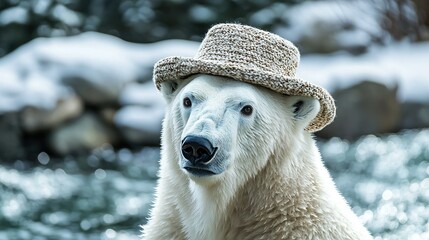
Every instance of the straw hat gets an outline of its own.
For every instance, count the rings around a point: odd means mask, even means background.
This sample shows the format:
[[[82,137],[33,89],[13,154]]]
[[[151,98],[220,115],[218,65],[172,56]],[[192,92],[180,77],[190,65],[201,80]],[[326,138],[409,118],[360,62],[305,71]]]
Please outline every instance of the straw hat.
[[[200,46],[198,52],[194,58],[176,57],[169,57],[161,60],[155,64],[153,77],[157,88],[160,89],[160,84],[165,81],[177,81],[199,73],[226,77],[245,82],[262,86],[286,95],[303,96],[312,97],[319,100],[321,108],[318,114],[311,122],[306,130],[310,132],[317,132],[333,121],[335,114],[335,106],[334,101],[330,94],[324,89],[311,83],[295,77],[300,58],[299,50],[290,42],[277,35],[248,26],[236,24],[219,24],[214,26],[209,30]]]

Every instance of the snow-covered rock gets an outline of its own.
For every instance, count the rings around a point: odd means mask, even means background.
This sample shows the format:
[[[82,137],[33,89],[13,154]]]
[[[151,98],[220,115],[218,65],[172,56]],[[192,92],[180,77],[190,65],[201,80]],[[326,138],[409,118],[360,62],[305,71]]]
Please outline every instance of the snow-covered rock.
[[[165,105],[164,99],[160,93],[156,88],[154,83],[152,81],[141,84],[137,83],[132,83],[127,85],[122,92],[119,101],[121,105],[138,105],[148,107],[158,107],[163,108]]]
[[[391,88],[398,86],[398,97],[401,102],[409,101],[429,103],[429,76],[427,73],[429,58],[429,43],[416,43],[412,44],[403,42],[405,43],[393,44],[387,47],[372,48],[368,53],[359,56],[355,56],[342,52],[334,54],[324,55],[319,54],[305,55],[301,58],[301,62],[297,72],[297,76],[302,79],[312,82],[324,87],[331,93],[341,89],[347,88],[360,82],[368,80],[374,81],[385,85]]]
[[[115,119],[118,119],[116,126],[131,143],[155,143],[159,141],[159,135],[163,105],[163,100],[155,94],[151,77],[154,63],[160,59],[172,55],[193,56],[198,48],[199,43],[180,40],[168,40],[150,44],[138,44],[126,42],[115,37],[99,33],[89,32],[72,37],[40,38],[27,43],[8,55],[0,59],[0,113],[2,133],[0,137],[0,149],[5,152],[0,155],[15,159],[25,155],[23,147],[23,131],[30,133],[37,131],[52,132],[47,141],[52,149],[62,154],[93,148],[102,143],[113,141],[110,132],[114,131]],[[136,82],[149,82],[151,89],[141,91]],[[119,106],[128,106],[138,104],[142,106],[137,107],[126,107],[116,115]],[[81,115],[83,111],[88,111],[88,106],[92,115]],[[104,122],[112,125],[108,127],[99,122]],[[71,118],[79,118],[75,121],[68,122]],[[39,139],[43,142],[47,139]]]
[[[2,64],[5,60],[0,58],[0,114],[7,112],[17,112],[26,106],[30,106],[38,108],[53,109],[58,101],[73,93],[66,87],[58,84],[54,82],[42,72],[36,71],[26,71],[20,68],[19,62],[16,63],[16,68],[10,68],[7,66],[9,62]],[[21,64],[24,65],[25,61]]]
[[[320,134],[327,137],[338,136],[349,138],[354,138],[364,134],[396,131],[404,127],[411,128],[429,127],[429,113],[426,109],[429,105],[429,77],[426,73],[429,60],[429,43],[398,43],[382,48],[372,48],[368,53],[358,56],[353,56],[343,52],[327,55],[304,55],[298,69],[297,76],[302,79],[310,81],[324,87],[333,94],[337,105],[337,117],[333,124],[329,126]],[[363,81],[370,81],[387,86],[383,90],[375,93],[380,87],[362,89],[360,86]],[[411,105],[413,114],[409,115]],[[394,92],[397,97],[391,97]]]
[[[286,26],[281,25],[276,28],[275,32],[297,44],[303,52],[322,53],[334,52],[340,50],[346,50],[359,53],[364,52],[376,39],[380,38],[383,31],[380,26],[381,19],[378,11],[383,3],[377,4],[375,2],[355,0],[347,1],[330,0],[326,1],[306,1],[291,7],[277,3],[273,5],[271,10],[280,14],[280,17],[289,24]],[[252,20],[258,22],[265,21],[263,11],[254,14]],[[284,8],[280,12],[279,8]]]
[[[145,107],[137,106],[128,106],[122,108],[116,113],[115,118],[115,122],[117,126],[126,140],[127,141],[132,144],[155,145],[159,144],[160,141],[161,123],[164,116],[164,109],[153,109]]]
[[[0,112],[9,111],[16,111],[27,105],[38,107],[46,107],[49,103],[51,108],[55,107],[55,103],[59,100],[70,85],[85,102],[95,105],[100,104],[109,104],[117,101],[123,87],[129,82],[150,80],[154,63],[164,57],[172,55],[193,56],[198,47],[198,43],[189,41],[177,40],[170,40],[149,44],[138,44],[126,42],[115,37],[99,33],[90,32],[71,37],[41,38],[34,40],[18,49],[0,60]]]
[[[160,138],[161,124],[165,111],[165,104],[161,95],[152,82],[150,82],[143,84],[129,84],[124,90],[120,99],[121,104],[126,105],[117,112],[114,118],[114,122],[127,142],[134,144],[144,144],[155,145],[159,144]]]
[[[89,137],[76,126],[84,125],[84,130],[91,126],[98,131],[116,131],[130,144],[158,144],[164,109],[164,101],[150,80],[154,63],[160,59],[171,55],[186,56],[193,56],[198,49],[199,43],[181,40],[171,40],[150,44],[139,44],[129,43],[108,35],[93,33],[86,33],[77,36],[46,39],[37,39],[23,46],[0,60],[0,117],[4,116],[1,129],[7,129],[2,134],[4,146],[0,149],[7,152],[15,145],[18,150],[23,144],[23,132],[41,131],[52,132],[49,137],[50,146],[58,152],[65,153],[72,152],[79,148],[86,149],[96,146],[105,141],[114,141],[117,137],[103,136],[95,138],[96,144],[85,143]],[[373,105],[381,106],[390,102],[390,98],[376,95],[369,98],[366,92],[355,88],[363,81],[369,80],[386,86],[386,92],[396,91],[397,100],[406,108],[408,119],[402,116],[396,128],[389,121],[388,129],[398,129],[402,127],[428,127],[429,78],[426,73],[429,51],[429,43],[411,43],[402,42],[383,47],[371,46],[367,53],[355,56],[342,51],[327,55],[323,54],[302,55],[297,77],[323,86],[335,96],[341,96],[336,93],[346,89],[373,101],[379,101]],[[371,119],[366,114],[382,113],[358,104],[361,109],[356,120],[370,124]],[[338,99],[338,111],[358,109],[349,107],[363,100],[350,103],[350,96],[343,96]],[[338,112],[338,117],[336,121],[340,121],[342,115],[348,116],[348,112]],[[392,111],[384,116],[396,116],[397,106]],[[101,127],[97,127],[97,122],[106,123]],[[329,136],[339,136],[334,130]],[[90,117],[81,113],[90,111]],[[417,113],[410,117],[409,111]],[[396,118],[391,117],[391,121],[398,122]],[[71,117],[78,119],[70,122]],[[373,131],[391,131],[383,129]],[[6,139],[11,139],[10,145]],[[361,133],[350,134],[356,136]],[[75,132],[83,135],[78,136]]]

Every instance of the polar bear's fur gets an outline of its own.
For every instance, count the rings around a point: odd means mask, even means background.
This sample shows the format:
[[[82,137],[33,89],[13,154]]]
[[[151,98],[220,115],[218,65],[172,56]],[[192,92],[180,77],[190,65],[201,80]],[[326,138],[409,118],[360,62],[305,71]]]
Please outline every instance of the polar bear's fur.
[[[171,82],[163,83],[161,90],[168,103],[167,111],[163,124],[161,158],[158,185],[156,189],[155,201],[148,223],[143,228],[143,239],[275,239],[371,239],[370,235],[360,222],[336,188],[327,170],[322,163],[320,155],[311,134],[304,130],[309,123],[318,113],[320,106],[317,100],[308,97],[286,96],[258,86],[219,77],[206,75],[196,75],[180,83]],[[214,158],[221,173],[213,176],[194,176],[181,167],[185,160],[181,152],[181,141],[188,135],[205,136],[218,148],[218,152]],[[244,105],[250,105],[254,108],[251,115],[243,115],[240,111]],[[183,100],[187,96],[192,102],[192,107],[183,107]]]

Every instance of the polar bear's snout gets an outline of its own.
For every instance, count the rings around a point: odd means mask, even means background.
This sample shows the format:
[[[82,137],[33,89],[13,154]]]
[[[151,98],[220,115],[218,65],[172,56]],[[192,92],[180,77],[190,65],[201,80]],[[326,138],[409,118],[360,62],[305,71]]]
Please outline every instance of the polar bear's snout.
[[[182,167],[186,172],[192,176],[203,177],[211,176],[219,174],[223,172],[224,168],[220,159],[216,159],[217,153],[218,148],[213,146],[212,142],[206,138],[199,136],[190,135],[185,137],[182,141],[181,150],[182,155],[182,159],[181,163]]]
[[[217,149],[217,148],[213,147],[211,142],[207,139],[202,137],[192,136],[188,136],[183,139],[182,144],[182,151],[183,157],[189,161],[194,165],[200,164],[207,164],[213,157]]]

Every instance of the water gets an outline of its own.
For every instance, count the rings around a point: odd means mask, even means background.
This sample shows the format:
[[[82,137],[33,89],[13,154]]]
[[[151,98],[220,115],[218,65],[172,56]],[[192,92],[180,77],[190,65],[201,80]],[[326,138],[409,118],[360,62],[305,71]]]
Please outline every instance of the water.
[[[39,156],[39,166],[28,166],[28,162],[16,161],[14,166],[0,167],[0,239],[22,240],[29,239],[34,240],[41,239],[65,240],[70,239],[138,239],[139,229],[139,224],[143,224],[152,200],[153,188],[155,187],[156,173],[158,167],[156,159],[159,159],[159,148],[145,148],[141,151],[133,153],[126,149],[115,152],[108,145],[94,151],[88,158],[67,158],[63,160],[52,159],[48,162]]]
[[[338,187],[350,203],[354,210],[359,216],[376,239],[429,239],[429,130],[403,132],[398,135],[392,135],[381,138],[372,135],[367,136],[352,144],[335,138],[320,144],[321,152],[332,175]]]
[[[135,152],[125,149],[114,151],[111,146],[107,145],[95,150],[88,157],[57,159],[51,158],[48,154],[42,153],[32,162],[18,160],[12,164],[0,166],[0,239],[20,240],[69,239],[122,239],[133,240],[138,238],[140,224],[144,224],[152,200],[160,149],[147,147]],[[376,239],[429,239],[429,130],[420,130],[382,137],[366,136],[353,143],[336,138],[323,142],[319,142],[320,149],[326,163],[338,187]]]

